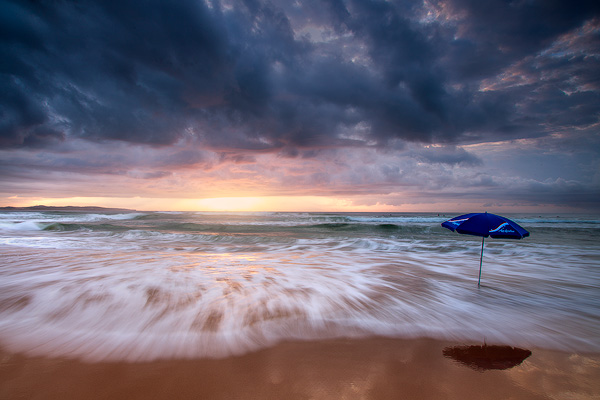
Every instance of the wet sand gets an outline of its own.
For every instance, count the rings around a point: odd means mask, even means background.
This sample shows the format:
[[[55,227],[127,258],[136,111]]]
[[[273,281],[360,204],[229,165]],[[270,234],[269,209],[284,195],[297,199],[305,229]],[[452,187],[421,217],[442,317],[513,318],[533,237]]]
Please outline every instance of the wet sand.
[[[283,399],[600,399],[600,354],[572,354],[531,348],[532,354],[519,365],[505,370],[475,369],[443,355],[444,349],[465,343],[449,343],[425,339],[409,340],[371,338],[361,339],[282,343],[271,348],[240,356],[221,359],[169,360],[138,363],[107,362],[88,363],[62,358],[29,357],[4,351],[0,353],[0,399]]]

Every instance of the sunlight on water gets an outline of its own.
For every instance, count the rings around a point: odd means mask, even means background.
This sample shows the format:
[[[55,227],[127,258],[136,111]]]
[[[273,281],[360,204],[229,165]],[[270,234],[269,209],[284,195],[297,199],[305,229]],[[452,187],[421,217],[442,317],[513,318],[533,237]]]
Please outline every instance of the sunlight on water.
[[[480,239],[456,234],[438,227],[443,218],[431,215],[249,214],[148,213],[136,214],[3,213],[0,218],[0,344],[12,350],[96,360],[108,359],[145,360],[176,357],[220,357],[258,349],[284,340],[383,335],[393,337],[428,337],[533,347],[600,351],[600,270],[599,224],[594,219],[551,220],[528,218],[531,237],[521,241],[499,240],[486,241],[481,289],[477,287]]]

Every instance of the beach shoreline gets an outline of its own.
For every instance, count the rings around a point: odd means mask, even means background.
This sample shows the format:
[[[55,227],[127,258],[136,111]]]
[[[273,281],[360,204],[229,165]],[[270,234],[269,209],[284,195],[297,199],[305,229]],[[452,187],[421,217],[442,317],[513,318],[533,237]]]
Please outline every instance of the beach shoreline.
[[[454,346],[477,345],[481,343],[459,343],[427,339],[397,339],[381,337],[282,342],[274,346],[242,355],[216,359],[172,359],[147,362],[103,362],[91,363],[65,358],[32,357],[0,350],[0,399],[26,398],[31,399],[184,399],[191,398],[214,399],[382,399],[396,398],[417,399],[565,399],[600,399],[600,354],[583,354],[531,348],[532,354],[520,364],[508,369],[475,369],[443,355],[444,349]]]

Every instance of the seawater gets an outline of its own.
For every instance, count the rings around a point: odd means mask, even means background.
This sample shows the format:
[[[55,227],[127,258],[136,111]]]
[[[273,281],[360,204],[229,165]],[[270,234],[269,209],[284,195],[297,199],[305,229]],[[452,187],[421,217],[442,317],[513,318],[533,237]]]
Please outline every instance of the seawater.
[[[138,212],[134,213],[4,212],[0,214],[0,347],[30,354],[80,358],[88,361],[111,360],[141,361],[170,358],[224,357],[261,349],[285,340],[316,340],[326,338],[356,338],[376,335],[401,338],[423,337],[470,342],[587,352],[600,352],[600,220],[595,216],[507,215],[532,233],[523,240],[486,239],[483,261],[482,286],[477,287],[481,238],[450,232],[439,224],[454,215],[424,214],[244,213]]]

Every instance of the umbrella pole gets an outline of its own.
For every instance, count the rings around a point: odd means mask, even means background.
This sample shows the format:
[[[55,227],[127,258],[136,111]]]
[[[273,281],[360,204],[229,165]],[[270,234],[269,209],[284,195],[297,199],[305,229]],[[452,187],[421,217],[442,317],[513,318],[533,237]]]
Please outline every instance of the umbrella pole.
[[[485,237],[482,237],[482,245],[481,250],[480,263],[479,278],[478,283],[478,287],[480,287],[481,274],[482,266],[483,251],[484,247],[484,241]]]

